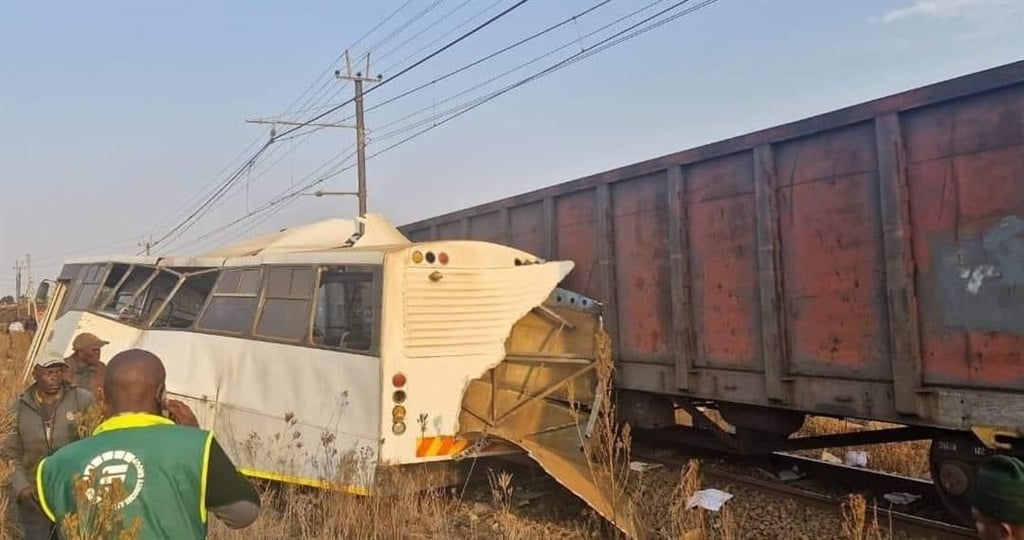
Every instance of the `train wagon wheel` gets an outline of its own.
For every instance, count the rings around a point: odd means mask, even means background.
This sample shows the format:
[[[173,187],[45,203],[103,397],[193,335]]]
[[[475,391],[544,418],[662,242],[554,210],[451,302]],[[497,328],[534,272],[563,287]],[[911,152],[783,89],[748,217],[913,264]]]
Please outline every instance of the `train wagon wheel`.
[[[990,452],[983,444],[971,435],[951,434],[933,439],[930,451],[930,472],[938,494],[950,515],[966,526],[974,523],[969,502],[969,493],[974,481],[976,467],[981,463]]]

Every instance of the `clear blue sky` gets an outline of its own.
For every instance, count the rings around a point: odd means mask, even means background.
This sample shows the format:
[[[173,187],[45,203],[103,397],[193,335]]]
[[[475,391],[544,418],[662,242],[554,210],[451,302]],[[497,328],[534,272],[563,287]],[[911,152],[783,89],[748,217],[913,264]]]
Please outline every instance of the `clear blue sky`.
[[[31,252],[37,276],[52,276],[66,256],[134,251],[147,232],[157,238],[183,217],[181,211],[250,143],[265,136],[266,127],[243,123],[248,118],[279,115],[319,77],[349,45],[404,3],[395,1],[296,2],[0,2],[0,293],[14,292],[13,262]],[[369,162],[370,208],[402,223],[736,135],[1024,58],[1024,0],[723,1],[514,91]],[[617,0],[547,36],[406,99],[368,113],[367,123],[378,138],[389,130],[383,125],[427,106],[442,112],[445,98],[565,43],[562,53],[465,96],[467,100],[529,74],[608,35],[585,36],[617,18],[648,4],[649,0]],[[188,241],[252,211],[352,144],[352,130],[331,129],[275,146],[224,200],[180,239],[155,250],[196,251]],[[593,0],[532,0],[495,25],[367,97],[368,107],[598,3]],[[393,76],[419,50],[479,13],[482,20],[514,0],[444,0],[430,11],[433,0],[415,0],[353,50],[363,52],[421,12],[426,13],[373,52],[374,71]],[[353,215],[354,201],[342,198],[303,197],[248,231],[250,235],[327,217]],[[331,80],[318,103],[339,103],[351,90]],[[354,169],[323,183],[324,189],[354,190]],[[244,227],[228,230],[208,242],[246,232]],[[387,145],[393,141],[371,141],[370,153]],[[676,1],[667,0],[644,13],[650,15]],[[341,120],[351,108],[329,118]]]

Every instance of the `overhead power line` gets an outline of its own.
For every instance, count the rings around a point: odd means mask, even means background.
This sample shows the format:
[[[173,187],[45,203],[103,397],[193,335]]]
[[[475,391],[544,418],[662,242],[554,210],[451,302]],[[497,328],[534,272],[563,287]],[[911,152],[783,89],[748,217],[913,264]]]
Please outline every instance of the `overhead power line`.
[[[379,133],[384,130],[428,111],[436,110],[437,106],[451,102],[471,92],[508,76],[540,61],[550,57],[570,47],[576,46],[580,41],[594,36],[603,32],[608,29],[651,9],[667,0],[656,0],[612,21],[562,45],[546,52],[452,95],[376,128]],[[370,108],[370,111],[396,100],[404,96],[400,95]],[[378,135],[378,139],[389,136],[390,134]],[[419,90],[425,86],[412,90]]]
[[[364,94],[368,94],[396,80],[447,50],[489,26],[528,2],[530,0],[519,0],[518,2],[453,40],[387,79],[383,80],[380,84],[370,88]],[[286,136],[304,127],[309,124],[317,121],[353,102],[354,97],[311,118],[302,123],[283,132],[279,136]]]
[[[682,0],[668,8],[629,27],[531,76],[509,85],[493,93],[473,101],[469,104],[435,123],[369,156],[371,158],[393,149],[449,122],[508,92],[569,66],[577,62],[632,39],[684,16],[699,10],[719,0],[706,0],[681,12],[652,23],[642,29],[638,27],[689,2],[691,0]]]
[[[245,171],[249,169],[255,161],[274,141],[275,137],[272,137],[248,160],[240,167],[209,197],[192,213],[168,232],[152,243],[150,247],[155,247],[185,232],[199,219],[235,184]],[[397,79],[494,23],[528,2],[530,0],[520,0],[496,15],[402,70],[390,78],[367,90],[366,95],[387,83]],[[281,133],[277,137],[285,137],[325,117],[346,105],[354,101],[354,97],[344,103],[315,116]]]
[[[531,75],[491,93],[450,109],[434,123],[370,155],[368,159],[379,156],[431,131],[509,92],[597,54],[715,3],[718,0],[707,0],[674,14],[667,15],[687,4],[691,0],[682,0],[627,27]],[[334,166],[330,170],[306,183],[269,201],[255,210],[218,229],[197,239],[199,241],[253,218],[262,215],[261,222],[268,218],[265,214],[270,210],[275,214],[295,201],[299,196],[314,187],[354,167],[346,159]],[[618,19],[621,21],[664,0],[659,0],[652,4],[634,12],[629,16]],[[390,136],[395,136],[403,131],[408,132],[407,128],[396,132]],[[322,166],[317,169],[322,170],[326,167]],[[316,171],[306,177],[315,175]]]
[[[300,110],[308,106],[310,102],[320,95],[327,86],[334,81],[333,74],[335,67],[344,58],[344,52],[341,52],[328,66],[288,107],[285,111],[277,117],[282,117],[300,112],[294,108],[318,82],[326,77],[321,87],[299,108]],[[413,0],[406,0],[404,3],[352,43],[346,50],[354,50],[360,43],[387,23],[399,13],[412,3]]]
[[[463,28],[479,19],[505,0],[495,0],[495,1],[473,15],[467,18],[443,34],[407,55],[400,61],[380,71],[382,73],[388,73],[395,67],[399,65],[403,65],[411,59],[419,56],[424,51],[430,49],[450,36]],[[327,104],[302,109],[293,112],[292,114],[296,115],[319,112],[334,106],[330,101],[340,94],[343,89],[339,88],[330,97]]]
[[[423,84],[368,108],[367,113],[404,98],[461,73],[505,53],[515,49],[522,45],[574,22],[611,2],[611,0],[605,0],[577,14],[576,14],[492,53]]]

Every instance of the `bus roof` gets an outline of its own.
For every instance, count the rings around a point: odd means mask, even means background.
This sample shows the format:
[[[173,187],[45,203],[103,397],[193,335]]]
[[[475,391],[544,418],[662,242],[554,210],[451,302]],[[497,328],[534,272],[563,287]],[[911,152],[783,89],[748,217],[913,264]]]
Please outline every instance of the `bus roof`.
[[[266,263],[304,263],[309,262],[359,264],[381,264],[386,253],[406,247],[412,243],[384,218],[376,214],[368,214],[359,220],[364,223],[364,232],[359,236],[357,221],[353,220],[334,218],[282,230],[278,232],[260,236],[209,251],[196,256],[95,256],[72,259],[66,264],[83,264],[109,262],[182,267],[205,267],[236,266]]]

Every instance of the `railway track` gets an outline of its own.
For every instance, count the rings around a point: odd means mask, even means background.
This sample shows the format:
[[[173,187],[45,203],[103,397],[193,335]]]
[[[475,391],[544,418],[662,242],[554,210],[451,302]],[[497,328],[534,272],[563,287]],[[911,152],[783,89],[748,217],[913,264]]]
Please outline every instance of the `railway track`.
[[[952,539],[977,538],[974,529],[962,526],[948,515],[931,482],[782,453],[736,458],[710,454],[706,451],[676,448],[668,455],[663,444],[657,445],[658,450],[643,445],[642,440],[633,451],[634,458],[674,466],[684,466],[692,459],[701,459],[701,473],[707,481],[720,484],[724,482],[739,484],[780,495],[833,512],[837,511],[849,494],[858,493],[864,496],[869,505],[877,505],[877,515],[880,526],[905,533],[909,538],[945,540]],[[905,493],[920,497],[910,504],[900,505],[887,502],[883,495],[893,493]]]

